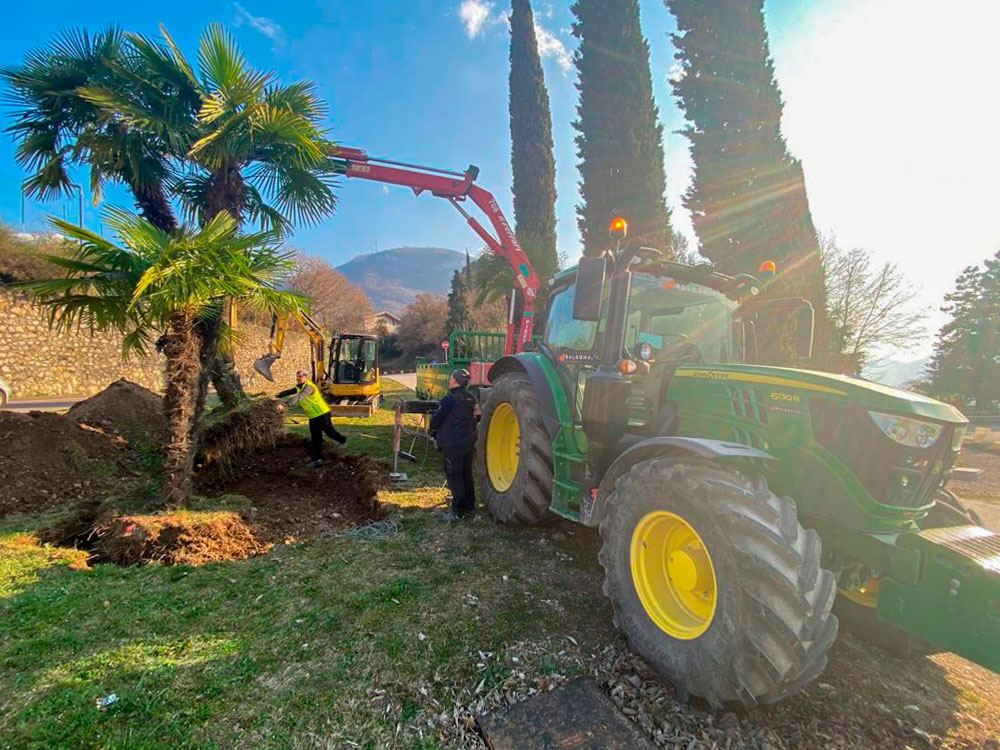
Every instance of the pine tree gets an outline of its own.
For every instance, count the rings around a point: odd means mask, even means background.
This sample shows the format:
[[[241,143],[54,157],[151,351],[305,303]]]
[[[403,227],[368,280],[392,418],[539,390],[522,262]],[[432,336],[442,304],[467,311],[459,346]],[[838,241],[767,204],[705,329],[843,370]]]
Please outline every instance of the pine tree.
[[[512,189],[516,236],[532,262],[536,273],[543,282],[558,270],[558,260],[555,205],[556,201],[555,170],[550,106],[538,50],[530,0],[513,0],[510,21],[511,34],[509,88],[509,105],[512,152],[511,158],[513,178]]]
[[[832,355],[832,331],[828,320],[825,284],[819,240],[810,212],[801,163],[790,154],[780,129],[783,104],[775,79],[763,14],[763,0],[664,0],[677,19],[678,33],[672,35],[683,74],[672,83],[690,124],[683,132],[690,142],[695,176],[684,200],[700,242],[700,251],[725,273],[754,273],[762,261],[775,260],[780,276],[772,285],[772,294],[796,294],[809,298],[817,312],[817,349],[821,354]]]
[[[952,317],[939,331],[928,373],[927,389],[932,395],[979,409],[994,407],[1000,398],[1000,258],[985,261],[984,267],[968,266],[957,279],[954,290],[946,296],[946,305],[941,309]]]
[[[637,0],[579,0],[571,7],[575,17],[572,34],[580,40],[574,59],[579,76],[577,86],[579,93],[578,118],[574,123],[581,181],[582,204],[576,210],[586,256],[600,254],[608,245],[608,225],[613,214],[620,213],[628,219],[630,238],[643,244],[665,250],[671,246],[670,215],[665,202],[665,175],[661,125],[652,92],[648,44],[642,33]]]

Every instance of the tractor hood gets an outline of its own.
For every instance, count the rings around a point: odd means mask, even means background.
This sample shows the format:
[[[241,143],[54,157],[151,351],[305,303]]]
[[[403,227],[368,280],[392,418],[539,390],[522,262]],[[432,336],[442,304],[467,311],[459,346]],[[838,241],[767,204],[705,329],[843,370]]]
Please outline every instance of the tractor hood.
[[[916,417],[920,417],[953,424],[968,424],[967,418],[955,407],[913,392],[887,386],[860,378],[802,369],[749,365],[700,364],[680,366],[675,373],[675,377],[702,378],[773,386],[776,392],[803,391],[822,395],[827,398],[858,404],[868,409]]]

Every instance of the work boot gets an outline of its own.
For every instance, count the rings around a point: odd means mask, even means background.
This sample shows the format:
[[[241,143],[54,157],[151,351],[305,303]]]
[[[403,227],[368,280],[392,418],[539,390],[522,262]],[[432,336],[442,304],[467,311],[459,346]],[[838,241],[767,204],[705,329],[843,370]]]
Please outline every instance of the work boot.
[[[323,459],[317,459],[309,462],[307,467],[314,469],[321,467],[324,463]]]

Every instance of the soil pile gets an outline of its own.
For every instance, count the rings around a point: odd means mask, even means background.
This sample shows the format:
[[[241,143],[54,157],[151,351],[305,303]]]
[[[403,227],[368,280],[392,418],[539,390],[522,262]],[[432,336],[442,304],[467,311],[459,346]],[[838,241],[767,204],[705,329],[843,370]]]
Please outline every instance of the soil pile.
[[[38,412],[23,414],[0,412],[0,517],[13,513],[39,512],[66,506],[72,502],[90,498],[102,499],[123,492],[136,476],[133,455],[121,438],[87,426],[81,426],[59,414]]]
[[[173,513],[150,515],[127,515],[114,518],[106,525],[95,530],[96,542],[93,547],[96,561],[126,565],[141,564],[154,561],[169,565],[198,565],[234,559],[244,559],[266,551],[271,545],[260,543],[247,525],[237,513],[229,511],[203,512],[178,511]]]
[[[241,514],[254,528],[259,539],[275,542],[323,536],[379,517],[378,491],[387,481],[389,465],[368,455],[346,455],[329,451],[325,458],[326,463],[317,469],[307,468],[308,454],[306,440],[292,436],[283,436],[272,449],[235,456],[229,471],[224,473],[216,466],[207,467],[197,478],[198,492],[206,494],[235,494],[245,496],[250,504]]]
[[[161,397],[139,385],[121,378],[102,391],[70,408],[66,415],[73,421],[86,424],[123,437],[132,442],[145,441],[157,446],[164,444],[167,437],[167,422],[163,412],[163,401]]]

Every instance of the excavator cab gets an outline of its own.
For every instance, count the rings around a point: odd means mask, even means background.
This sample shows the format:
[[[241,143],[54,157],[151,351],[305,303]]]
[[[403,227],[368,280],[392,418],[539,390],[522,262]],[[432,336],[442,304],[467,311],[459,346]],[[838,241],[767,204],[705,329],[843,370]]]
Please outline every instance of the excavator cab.
[[[378,364],[378,340],[374,335],[343,333],[334,337],[330,347],[330,358],[326,390],[334,403],[338,403],[342,400],[362,400],[370,396],[378,396],[380,392],[380,376]]]

